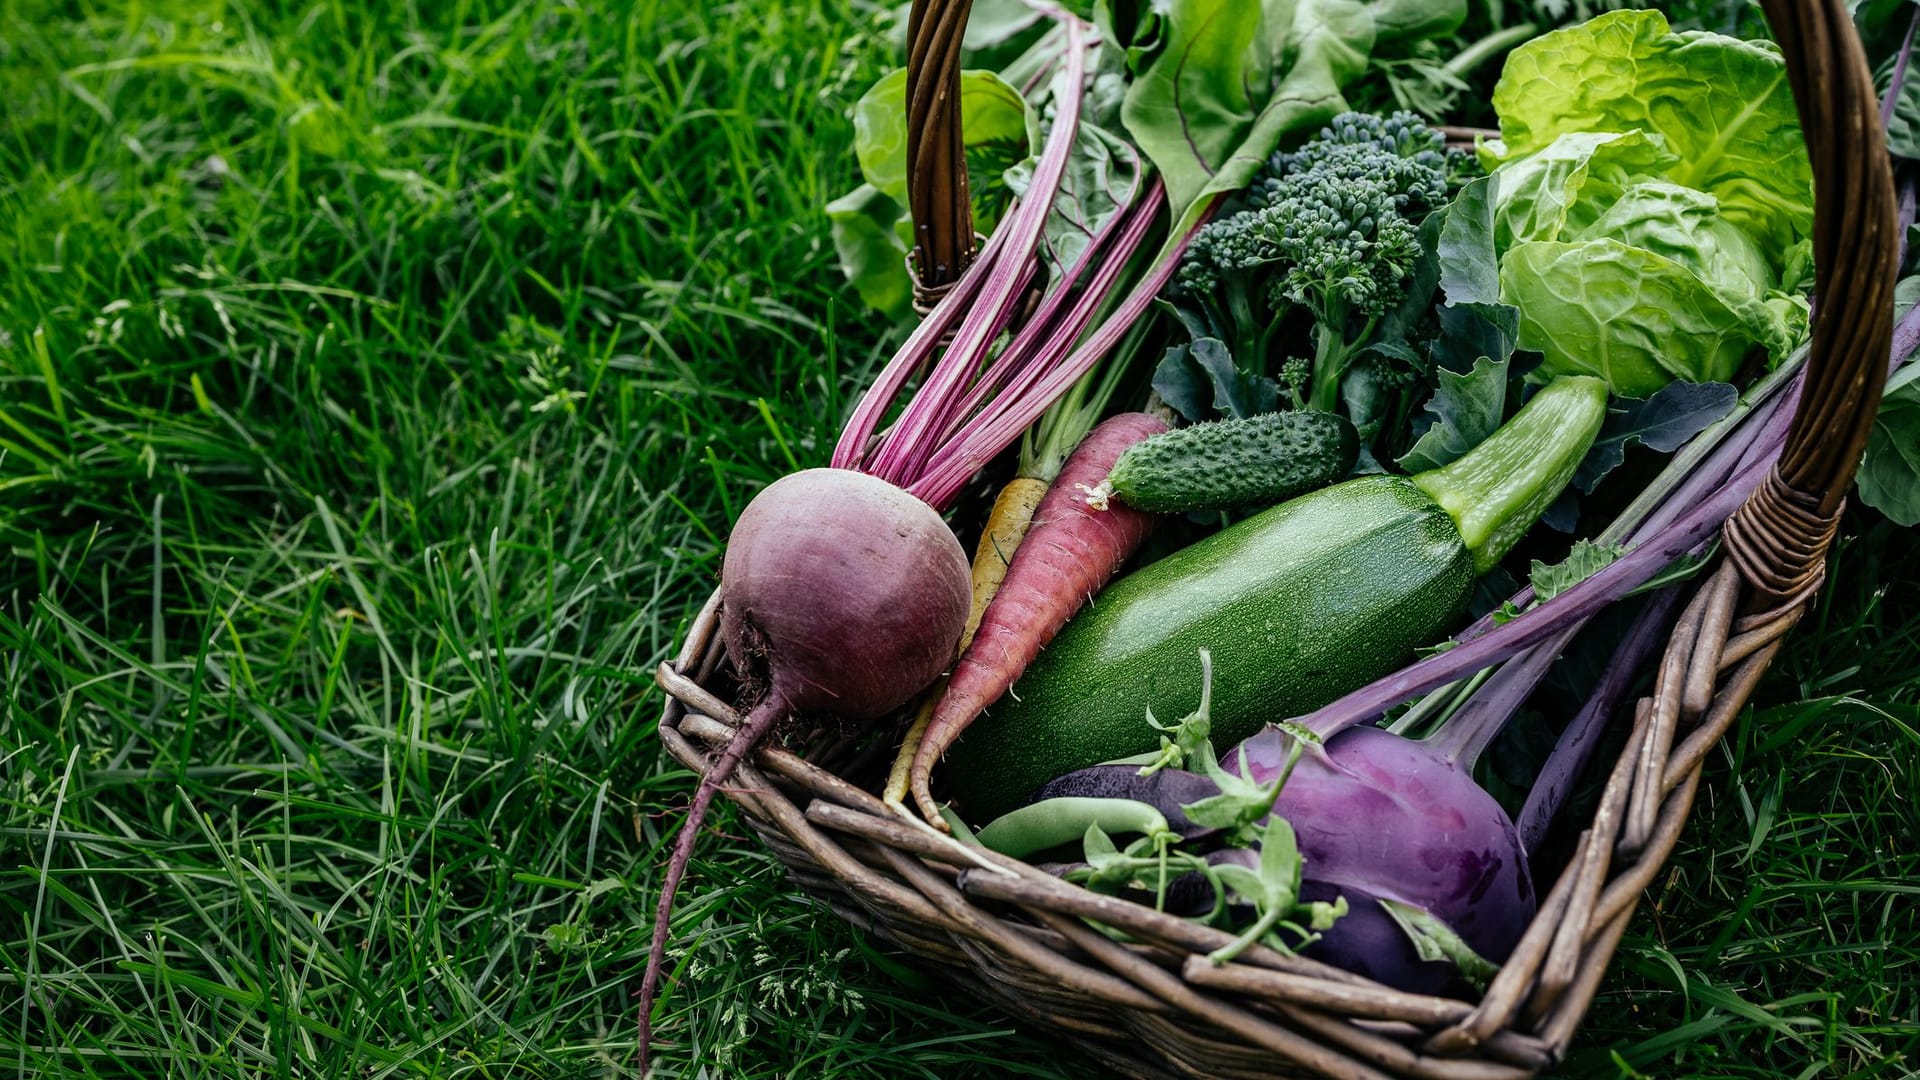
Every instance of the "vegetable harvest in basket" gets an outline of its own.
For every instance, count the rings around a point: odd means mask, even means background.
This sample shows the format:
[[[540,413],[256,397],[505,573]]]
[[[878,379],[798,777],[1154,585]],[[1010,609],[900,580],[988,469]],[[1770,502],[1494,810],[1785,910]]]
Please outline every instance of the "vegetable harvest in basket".
[[[1473,762],[1594,612],[1694,555],[1757,477],[1777,436],[1779,372],[1742,394],[1726,382],[1789,362],[1805,332],[1811,185],[1779,56],[1767,46],[1671,30],[1656,12],[1619,12],[1521,44],[1493,93],[1502,136],[1464,153],[1411,113],[1346,113],[1342,88],[1367,74],[1371,56],[1456,32],[1465,4],[1315,0],[1267,6],[1179,1],[1126,15],[1102,2],[1092,25],[1056,7],[1008,20],[1003,71],[965,74],[970,146],[976,207],[995,226],[966,274],[910,335],[852,414],[830,464],[777,481],[746,507],[728,540],[720,624],[746,719],[701,783],[668,867],[642,999],[649,1020],[672,903],[703,813],[738,761],[797,712],[900,722],[906,730],[883,796],[898,811],[1025,857],[1067,847],[1069,878],[1233,927],[1244,941],[1303,949],[1404,988],[1455,991],[1502,960],[1533,910],[1526,846],[1563,795],[1607,710],[1570,724],[1548,794],[1515,821],[1471,780]],[[844,265],[866,299],[900,311],[906,221],[903,135],[884,122],[905,92],[895,75],[862,101],[862,189],[831,208]],[[1467,601],[1545,514],[1566,526],[1632,440],[1671,452],[1705,429],[1692,448],[1568,565],[1535,567],[1534,589],[1463,629]],[[1616,699],[1672,598],[1656,592],[1613,661]],[[1015,475],[982,530],[941,514],[1009,468]],[[1446,717],[1423,741],[1373,727],[1389,709],[1433,690],[1396,721],[1400,732]],[[1111,584],[1159,521],[1175,522],[1143,565]],[[1456,646],[1394,673],[1451,632]],[[979,540],[970,572],[959,535]]]

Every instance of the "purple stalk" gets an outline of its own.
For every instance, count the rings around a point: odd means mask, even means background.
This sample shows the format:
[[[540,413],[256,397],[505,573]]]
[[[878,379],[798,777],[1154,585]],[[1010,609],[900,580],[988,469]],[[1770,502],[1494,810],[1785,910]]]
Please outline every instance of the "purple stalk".
[[[1001,228],[1008,236],[1006,250],[990,264],[979,295],[930,377],[904,411],[876,455],[869,472],[903,487],[920,478],[929,457],[938,449],[930,435],[948,403],[964,393],[992,341],[997,324],[1002,326],[1021,297],[1017,289],[1028,273],[1077,137],[1084,89],[1085,63],[1078,20],[1068,19],[1066,65],[1057,100],[1056,116],[1027,194]]]
[[[1501,667],[1425,741],[1441,756],[1471,772],[1481,755],[1538,685],[1552,665],[1585,624],[1583,620],[1567,628],[1549,640],[1522,653]]]
[[[1033,315],[976,382],[970,391],[943,414],[940,439],[943,444],[953,439],[966,419],[971,419],[987,400],[1002,393],[1021,373],[1056,356],[1083,331],[1092,311],[1083,304],[1069,307],[1090,291],[1104,297],[1111,287],[1112,272],[1098,278],[1091,288],[1082,289],[1081,281],[1095,265],[1107,270],[1122,270],[1139,245],[1127,243],[1130,226],[1137,228],[1136,207],[1150,220],[1159,198],[1139,199],[1139,183],[1117,199],[1118,209],[1092,238],[1085,251],[1047,295]]]
[[[1167,246],[1162,257],[1119,306],[1077,349],[1058,365],[1033,365],[1001,397],[1014,403],[975,415],[935,456],[925,475],[907,490],[929,501],[952,497],[972,475],[1035,420],[1116,345],[1147,310],[1177,268],[1181,256],[1200,224]],[[1120,244],[1127,255],[1116,260],[1111,272],[1118,274],[1120,266],[1145,238],[1163,194],[1158,181]],[[1078,298],[1071,318],[1085,325],[1106,299],[1103,288]],[[1074,339],[1062,337],[1062,346]]]
[[[1784,431],[1778,440],[1771,439],[1760,459],[1662,531],[1599,572],[1536,607],[1466,643],[1424,659],[1348,695],[1302,719],[1301,723],[1324,740],[1348,728],[1375,720],[1389,708],[1505,660],[1564,631],[1569,626],[1587,620],[1648,581],[1679,558],[1702,546],[1760,485],[1784,441]]]
[[[1584,706],[1563,731],[1539,774],[1515,823],[1523,845],[1532,855],[1593,755],[1615,709],[1632,685],[1639,670],[1663,645],[1682,590],[1676,585],[1667,587],[1649,598],[1600,676]]]
[[[974,263],[933,311],[917,326],[856,407],[847,424],[831,458],[831,467],[856,469],[867,456],[868,445],[881,418],[909,380],[933,354],[943,336],[961,317],[984,281],[984,268],[997,262],[1006,239],[1004,230],[995,230]]]

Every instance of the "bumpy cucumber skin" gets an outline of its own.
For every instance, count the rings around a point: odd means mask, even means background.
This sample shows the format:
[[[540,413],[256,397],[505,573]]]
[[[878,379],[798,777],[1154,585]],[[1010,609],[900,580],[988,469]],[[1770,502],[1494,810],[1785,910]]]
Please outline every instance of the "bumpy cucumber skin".
[[[1144,439],[1125,450],[1105,481],[1127,505],[1155,513],[1180,513],[1274,503],[1335,482],[1351,471],[1358,457],[1358,438],[1353,424],[1335,413],[1294,411],[1199,424]]]
[[[1473,561],[1448,514],[1404,477],[1372,476],[1352,480],[1278,505],[1119,580],[1068,625],[1000,702],[971,726],[947,757],[944,773],[959,812],[967,821],[985,822],[1018,805],[1043,783],[1076,769],[1154,749],[1160,735],[1145,723],[1148,706],[1163,724],[1190,713],[1200,700],[1200,647],[1213,656],[1212,743],[1223,750],[1252,735],[1265,723],[1304,714],[1400,667],[1418,646],[1434,643],[1467,599],[1475,579]]]

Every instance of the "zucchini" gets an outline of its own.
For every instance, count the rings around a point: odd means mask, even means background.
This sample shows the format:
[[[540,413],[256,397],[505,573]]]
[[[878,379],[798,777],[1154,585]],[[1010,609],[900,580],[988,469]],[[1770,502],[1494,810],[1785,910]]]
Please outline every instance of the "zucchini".
[[[1333,483],[1350,473],[1358,456],[1358,435],[1352,423],[1338,414],[1308,410],[1270,413],[1244,418],[1202,423],[1154,436],[1133,444],[1119,457],[1103,484],[1093,493],[1096,500],[1114,494],[1131,507],[1157,513],[1182,513],[1275,503]]]
[[[1544,389],[1507,425],[1454,465],[1415,477],[1367,476],[1316,491],[1261,512],[1114,583],[1068,624],[1001,701],[972,725],[947,755],[948,790],[967,819],[985,822],[1018,805],[1045,782],[1074,770],[1152,750],[1160,734],[1145,722],[1148,708],[1162,719],[1185,715],[1200,701],[1202,646],[1213,656],[1212,737],[1217,747],[1235,745],[1269,722],[1303,715],[1401,667],[1417,647],[1439,640],[1470,595],[1479,567],[1497,562],[1537,515],[1568,481],[1605,419],[1606,385],[1598,379],[1565,376]],[[1506,464],[1499,472],[1482,467],[1491,458]]]

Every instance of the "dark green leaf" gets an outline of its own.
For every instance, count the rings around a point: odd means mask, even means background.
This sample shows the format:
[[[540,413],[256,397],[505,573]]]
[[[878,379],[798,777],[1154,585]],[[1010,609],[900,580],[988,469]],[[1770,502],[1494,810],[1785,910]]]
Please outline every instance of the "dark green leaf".
[[[1399,458],[1397,464],[1411,473],[1442,467],[1461,457],[1498,428],[1504,414],[1507,392],[1507,361],[1481,357],[1464,376],[1443,368],[1438,370],[1435,394],[1425,407],[1433,421],[1406,455]]]
[[[1205,338],[1193,342],[1190,350],[1192,358],[1210,379],[1213,389],[1213,407],[1223,416],[1241,418],[1275,411],[1280,393],[1277,384],[1271,379],[1259,374],[1250,374],[1239,369],[1225,344],[1217,339]]]
[[[1920,366],[1908,366],[1891,381],[1872,430],[1858,478],[1861,500],[1906,527],[1920,523]]]
[[[1213,394],[1211,380],[1192,358],[1190,344],[1177,344],[1169,347],[1155,370],[1151,382],[1152,389],[1171,407],[1189,422],[1198,422],[1209,416]]]
[[[1611,411],[1596,441],[1574,476],[1574,484],[1583,492],[1591,493],[1607,474],[1623,462],[1625,448],[1635,441],[1661,453],[1671,453],[1709,425],[1727,415],[1738,401],[1738,391],[1728,383],[1697,383],[1674,381],[1645,399],[1616,398],[1619,407]]]

